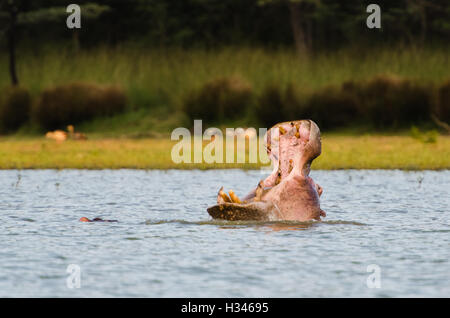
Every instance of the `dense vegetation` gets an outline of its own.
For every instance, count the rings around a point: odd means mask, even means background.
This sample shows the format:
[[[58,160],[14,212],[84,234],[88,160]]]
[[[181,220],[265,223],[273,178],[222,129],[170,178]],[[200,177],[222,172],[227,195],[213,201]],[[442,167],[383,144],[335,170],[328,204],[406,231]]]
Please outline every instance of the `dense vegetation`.
[[[450,3],[446,0],[379,0],[375,1],[353,0],[340,1],[332,0],[134,0],[80,0],[75,2],[83,8],[82,28],[78,30],[69,30],[64,26],[67,15],[65,8],[70,2],[59,0],[2,0],[0,9],[4,12],[3,20],[7,26],[12,7],[17,8],[17,40],[33,49],[49,43],[61,45],[65,41],[77,41],[81,48],[131,43],[141,47],[194,47],[253,46],[275,47],[284,46],[293,46],[293,42],[299,41],[310,50],[328,50],[353,45],[370,47],[378,43],[397,43],[422,45],[447,41],[450,33]],[[366,9],[369,3],[377,3],[382,9],[382,28],[378,30],[370,30],[364,25],[368,14]]]
[[[145,169],[212,169],[235,168],[252,169],[259,168],[263,164],[247,163],[186,163],[176,164],[171,159],[171,150],[175,143],[167,139],[107,139],[103,138],[81,142],[69,141],[62,143],[57,143],[40,138],[28,138],[9,137],[0,139],[0,169],[61,169],[65,168],[86,169],[117,169],[122,168]],[[403,169],[410,170],[433,169],[450,169],[450,138],[441,136],[437,137],[437,141],[432,143],[419,141],[407,136],[373,136],[369,135],[355,136],[343,136],[331,134],[323,134],[323,155],[316,159],[313,164],[314,169]]]
[[[436,119],[445,126],[449,121],[449,68],[450,4],[445,0],[420,0],[377,1],[382,10],[382,29],[368,29],[365,24],[368,15],[365,1],[294,0],[185,0],[78,1],[82,9],[82,28],[69,30],[65,24],[67,2],[58,0],[42,1],[0,0],[0,89],[0,133],[40,133],[49,129],[62,128],[69,124],[81,124],[81,128],[89,132],[112,132],[134,136],[156,136],[175,127],[192,125],[192,119],[201,119],[212,125],[269,126],[277,121],[295,118],[313,118],[325,131],[360,126],[368,130],[408,129],[413,125],[435,125]]]
[[[14,115],[24,117],[6,130],[17,129],[19,124],[30,123],[39,129],[54,129],[96,118],[108,116],[83,127],[90,131],[122,129],[129,127],[129,133],[148,132],[158,130],[168,132],[175,127],[192,125],[193,119],[202,119],[209,124],[220,125],[268,126],[280,120],[290,120],[294,118],[313,118],[326,130],[361,125],[377,129],[408,128],[412,125],[431,122],[431,114],[436,114],[442,121],[449,122],[449,51],[444,49],[404,51],[400,49],[386,49],[358,55],[350,50],[342,50],[334,54],[319,54],[313,58],[301,59],[293,52],[256,49],[223,49],[215,51],[195,50],[162,50],[104,49],[85,51],[72,56],[71,52],[50,53],[40,57],[28,56],[20,63],[19,72],[23,82],[22,87],[32,98],[21,98],[26,105],[20,106],[23,110]],[[18,101],[2,97],[0,109],[11,109],[10,104]],[[8,87],[9,74],[1,73],[0,86]],[[0,122],[9,126],[10,121],[4,114]],[[10,95],[8,88],[3,88],[3,95]],[[7,58],[2,56],[0,62]]]

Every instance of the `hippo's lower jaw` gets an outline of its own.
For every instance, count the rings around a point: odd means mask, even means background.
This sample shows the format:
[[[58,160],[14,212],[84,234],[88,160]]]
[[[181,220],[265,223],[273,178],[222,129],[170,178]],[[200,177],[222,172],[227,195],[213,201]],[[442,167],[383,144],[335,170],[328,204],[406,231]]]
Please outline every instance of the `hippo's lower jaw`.
[[[272,221],[279,220],[279,216],[275,207],[272,203],[268,202],[253,202],[244,204],[234,203],[225,203],[219,204],[212,206],[207,209],[208,213],[215,219],[220,219],[232,221]]]
[[[309,120],[302,120],[277,124],[268,131],[267,138],[267,151],[274,165],[274,172],[267,178],[259,182],[258,186],[247,195],[242,202],[231,190],[228,197],[221,187],[217,196],[217,204],[208,208],[208,213],[215,219],[221,219],[233,221],[244,220],[266,221],[287,220],[303,221],[320,220],[320,216],[326,216],[325,212],[320,209],[319,197],[322,193],[322,188],[314,183],[309,174],[311,163],[321,152],[320,130],[314,122]]]
[[[264,195],[264,199],[255,201],[255,197],[249,201],[242,202],[234,195],[230,195],[230,202],[223,202],[223,191],[219,189],[218,200],[218,204],[212,206],[207,209],[208,213],[215,219],[220,219],[232,221],[300,221],[321,220],[321,217],[325,217],[326,213],[320,209],[319,200],[319,194],[322,191],[320,187],[314,184],[311,178],[304,178],[295,176],[295,177],[284,180],[278,185],[271,189]],[[297,194],[294,198],[292,192]]]

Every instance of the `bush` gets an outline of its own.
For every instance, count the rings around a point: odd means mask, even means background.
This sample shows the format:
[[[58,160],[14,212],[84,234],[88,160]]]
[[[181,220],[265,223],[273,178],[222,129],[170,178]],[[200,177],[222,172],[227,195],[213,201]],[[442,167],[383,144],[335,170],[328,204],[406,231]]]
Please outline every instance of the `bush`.
[[[436,130],[431,130],[422,132],[420,129],[415,126],[411,126],[410,133],[411,137],[424,143],[436,143],[438,138],[439,134]]]
[[[26,89],[19,87],[8,87],[2,91],[0,98],[0,132],[10,132],[15,130],[27,121],[28,121],[31,102],[31,98],[29,93]]]
[[[306,104],[305,99],[296,86],[291,83],[284,90],[276,84],[267,85],[258,99],[256,110],[256,116],[260,123],[264,124],[267,127],[271,127],[279,122],[290,121],[296,119],[305,119],[311,117],[311,113]]]
[[[344,90],[333,87],[328,87],[314,94],[308,99],[305,114],[309,118],[313,120],[321,127],[328,129],[344,127],[351,125],[360,120],[360,115],[358,109],[357,100],[356,96]]]
[[[438,98],[436,108],[436,114],[439,120],[446,122],[448,125],[450,122],[450,80],[448,80],[448,81],[441,85],[438,90]]]
[[[330,87],[311,94],[301,93],[292,83],[283,91],[277,86],[272,84],[265,89],[258,100],[258,107],[256,113],[260,122],[269,127],[279,122],[302,119],[313,119],[320,127],[327,128],[335,128],[345,126],[352,124],[353,119],[357,118],[358,113],[355,98],[348,93],[340,90],[334,87]]]
[[[253,102],[253,94],[251,86],[245,81],[238,77],[229,77],[216,79],[206,83],[203,87],[188,94],[183,101],[183,111],[192,119],[201,119],[207,122],[220,122],[226,119],[235,119],[245,114],[248,108]]]
[[[283,112],[286,108],[284,94],[280,88],[280,87],[275,84],[270,84],[264,89],[262,93],[259,97],[257,101],[255,114],[260,123],[269,128],[278,123],[284,121],[284,116]]]
[[[399,78],[390,76],[379,76],[362,85],[359,98],[359,106],[362,113],[365,113],[369,120],[378,128],[387,128],[385,127],[395,128],[404,127],[414,123],[424,122],[429,120],[432,107],[432,98],[431,89],[424,85],[420,85],[409,80]]]
[[[94,84],[82,83],[73,83],[71,84],[63,85],[48,89],[43,91],[38,101],[32,108],[32,119],[46,129],[55,129],[64,127],[69,124],[73,124],[88,120],[96,117],[109,116],[123,111],[126,106],[126,97],[122,89],[116,86],[99,86]]]
[[[378,76],[366,82],[356,83],[352,81],[344,82],[340,87],[332,86],[308,94],[302,93],[292,84],[283,91],[278,85],[270,85],[266,87],[258,100],[257,110],[256,114],[261,123],[269,127],[278,122],[299,119],[312,119],[321,127],[327,129],[334,129],[362,123],[371,124],[378,128],[397,128],[406,127],[415,123],[421,123],[429,120],[432,107],[432,88],[427,85],[419,84],[412,81],[391,76]],[[442,104],[440,112],[442,116],[448,118],[448,96],[450,88],[444,85],[440,91],[440,99]]]

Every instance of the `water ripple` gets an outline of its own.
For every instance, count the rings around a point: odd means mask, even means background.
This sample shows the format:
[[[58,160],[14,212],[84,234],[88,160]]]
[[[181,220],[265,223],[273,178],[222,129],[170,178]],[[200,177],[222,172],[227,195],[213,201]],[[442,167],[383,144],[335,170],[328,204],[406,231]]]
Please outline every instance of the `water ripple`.
[[[313,171],[312,176],[324,189],[321,206],[328,214],[322,222],[236,222],[211,220],[205,209],[214,203],[217,190],[222,185],[242,196],[265,175],[259,171],[223,170],[212,171],[64,170],[11,171],[0,171],[0,296],[19,297],[262,297],[440,297],[450,295],[449,259],[450,255],[450,222],[448,217],[450,202],[450,171],[430,171],[410,172],[390,170],[353,171]],[[81,268],[81,289],[67,288],[67,268],[72,263]],[[381,289],[371,289],[366,284],[369,264],[377,264],[381,270]],[[119,223],[83,223],[78,221],[81,216],[92,218],[116,219]]]

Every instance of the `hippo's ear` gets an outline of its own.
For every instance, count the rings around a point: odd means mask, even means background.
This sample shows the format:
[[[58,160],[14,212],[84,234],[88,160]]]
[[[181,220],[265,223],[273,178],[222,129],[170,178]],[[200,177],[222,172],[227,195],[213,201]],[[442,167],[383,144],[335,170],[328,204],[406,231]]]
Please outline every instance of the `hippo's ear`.
[[[319,211],[315,211],[315,215],[313,217],[315,220],[320,221],[321,221],[321,217],[326,217],[326,215],[325,211],[324,211],[321,209],[317,210]]]

